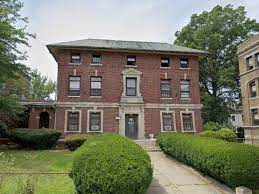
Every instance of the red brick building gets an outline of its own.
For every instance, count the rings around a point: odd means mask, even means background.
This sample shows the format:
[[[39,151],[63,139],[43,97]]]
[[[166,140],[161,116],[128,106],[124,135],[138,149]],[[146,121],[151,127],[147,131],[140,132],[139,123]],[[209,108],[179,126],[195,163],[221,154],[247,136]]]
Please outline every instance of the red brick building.
[[[100,132],[116,132],[135,139],[142,139],[152,134],[157,134],[162,131],[193,132],[201,132],[201,112],[199,78],[199,69],[198,56],[206,53],[202,51],[178,46],[166,43],[148,42],[106,40],[98,39],[84,39],[86,40],[73,41],[46,45],[58,65],[57,94],[57,100],[53,102],[41,102],[29,104],[32,108],[30,115],[29,127],[35,128],[40,127],[46,127],[59,129],[65,134]]]

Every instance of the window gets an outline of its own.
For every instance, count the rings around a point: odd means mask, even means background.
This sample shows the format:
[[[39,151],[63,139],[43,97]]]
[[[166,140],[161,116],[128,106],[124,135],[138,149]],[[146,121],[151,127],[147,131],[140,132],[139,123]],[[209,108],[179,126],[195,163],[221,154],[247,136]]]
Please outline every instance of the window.
[[[189,60],[187,59],[180,59],[180,68],[189,68]]]
[[[182,123],[183,131],[188,132],[194,131],[193,118],[193,114],[191,113],[182,113]]]
[[[163,129],[161,130],[166,131],[170,131],[174,130],[173,123],[173,114],[171,113],[162,113],[162,121],[163,127],[162,125]]]
[[[136,96],[136,86],[137,78],[126,78],[126,95],[129,96]]]
[[[127,56],[127,65],[135,66],[136,64],[136,56]]]
[[[247,69],[248,70],[254,69],[253,68],[252,56],[250,57],[249,57],[246,59]]]
[[[167,57],[161,57],[161,67],[170,67],[170,59]]]
[[[72,96],[79,96],[80,94],[80,76],[70,76],[69,79],[69,95]]]
[[[190,98],[190,81],[188,80],[181,80],[180,82],[180,86],[181,98]]]
[[[93,54],[92,57],[92,62],[90,63],[95,64],[101,64],[101,55],[99,54]]]
[[[257,53],[256,56],[256,64],[258,68],[259,66],[259,53]]]
[[[250,98],[256,97],[257,96],[256,89],[256,84],[254,80],[253,83],[252,81],[249,85],[250,89]]]
[[[80,53],[71,53],[71,55],[70,62],[73,63],[80,63],[81,59]]]
[[[231,115],[231,119],[234,123],[236,120],[236,119],[235,115]]]
[[[94,76],[90,77],[91,84],[90,85],[91,89],[90,87],[90,95],[93,96],[101,96],[101,91],[102,77],[92,77]]]
[[[251,109],[252,122],[252,126],[258,126],[259,124],[259,118],[258,109]]]
[[[95,132],[101,131],[101,112],[90,112],[89,115],[89,131],[93,131],[91,132],[97,131]]]
[[[170,98],[171,96],[171,90],[170,81],[172,80],[161,80],[161,97],[164,98]]]
[[[70,132],[73,131],[79,131],[79,112],[68,112],[67,115],[67,127],[66,131]]]

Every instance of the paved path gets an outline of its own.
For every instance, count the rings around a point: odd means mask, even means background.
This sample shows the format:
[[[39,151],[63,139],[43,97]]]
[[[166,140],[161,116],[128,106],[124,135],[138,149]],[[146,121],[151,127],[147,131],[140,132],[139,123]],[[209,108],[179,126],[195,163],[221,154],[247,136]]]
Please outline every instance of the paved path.
[[[153,176],[153,180],[147,194],[172,194],[170,193],[177,194],[226,194],[233,193],[235,192],[222,184],[209,177],[205,176],[191,168],[170,158],[161,152],[149,152],[153,165],[154,169]]]

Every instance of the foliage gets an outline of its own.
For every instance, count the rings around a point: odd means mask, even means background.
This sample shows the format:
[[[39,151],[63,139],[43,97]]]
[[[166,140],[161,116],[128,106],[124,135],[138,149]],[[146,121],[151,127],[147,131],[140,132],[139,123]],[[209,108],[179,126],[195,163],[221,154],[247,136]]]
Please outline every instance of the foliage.
[[[208,121],[210,122],[208,122],[203,125],[203,131],[217,131],[226,126],[220,124],[216,122]]]
[[[48,149],[52,147],[57,141],[61,135],[61,132],[58,131],[53,129],[43,129],[45,128],[39,129],[28,129],[16,128],[18,129],[13,129],[8,131],[8,135],[11,141],[18,144],[23,146],[23,147],[35,149]]]
[[[165,153],[178,160],[189,165],[202,172],[224,183],[233,188],[241,185],[253,189],[259,189],[258,181],[259,183],[259,168],[258,164],[259,160],[259,148],[252,145],[243,144],[223,141],[218,139],[210,138],[199,137],[195,135],[182,134],[172,133],[163,133],[158,136],[157,140],[161,148]]]
[[[78,193],[103,193],[107,194],[109,193],[118,194],[145,193],[151,183],[152,177],[152,171],[151,162],[149,156],[141,147],[130,140],[117,134],[103,134],[101,135],[90,136],[84,144],[77,150],[75,152],[72,168],[71,175]]]
[[[191,17],[190,22],[179,31],[175,33],[176,37],[175,44],[208,51],[208,55],[200,60],[200,78],[202,97],[202,103],[204,104],[202,117],[205,122],[212,121],[222,123],[226,120],[229,110],[227,105],[241,101],[240,98],[239,75],[237,54],[237,46],[254,33],[259,31],[259,25],[256,21],[251,19],[246,16],[245,8],[241,6],[236,8],[230,5],[224,7],[217,5],[210,11],[205,11],[200,14],[193,14]]]
[[[89,135],[85,134],[77,134],[73,135],[69,135],[65,137],[65,144],[66,148],[70,150],[71,151],[73,151],[80,147],[87,139]]]
[[[31,72],[30,90],[30,94],[32,99],[39,100],[50,99],[50,94],[52,94],[56,89],[56,83],[48,78],[47,76],[43,76],[40,72],[39,73],[36,69]]]
[[[231,129],[227,128],[223,128],[218,131],[205,131],[199,134],[198,135],[202,137],[209,137],[223,140],[231,142],[237,142],[237,137],[236,135]]]

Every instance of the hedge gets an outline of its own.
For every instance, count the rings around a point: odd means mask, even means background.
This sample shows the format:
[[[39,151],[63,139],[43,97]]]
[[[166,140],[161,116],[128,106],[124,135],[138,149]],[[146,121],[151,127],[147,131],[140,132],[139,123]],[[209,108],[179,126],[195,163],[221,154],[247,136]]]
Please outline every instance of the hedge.
[[[218,131],[205,131],[201,133],[198,134],[199,136],[204,137],[210,137],[223,140],[231,142],[237,142],[237,136],[231,129],[227,128],[223,128]]]
[[[236,143],[228,142],[212,138],[206,138],[193,135],[170,133],[162,133],[156,138],[161,148],[165,153],[178,160],[189,165],[202,172],[224,183],[233,188],[240,186],[245,186],[252,189],[259,189],[259,148],[251,145]]]
[[[103,134],[90,136],[84,144],[80,148],[75,151],[70,177],[73,179],[77,192],[81,194],[85,193],[114,194],[131,194],[133,193],[138,194],[145,193],[151,183],[153,171],[151,165],[151,161],[149,155],[141,147],[130,140],[117,134],[109,134]]]
[[[65,147],[71,151],[73,151],[80,147],[86,140],[89,135],[85,134],[77,134],[73,135],[67,135],[65,138]]]
[[[58,131],[53,129],[44,129],[46,128],[38,129],[18,128],[14,129],[12,129],[8,131],[8,136],[10,140],[11,141],[20,145],[27,148],[38,149],[48,149],[52,147],[57,141],[60,137],[61,136],[61,132]]]
[[[225,126],[220,124],[216,122],[209,121],[208,123],[207,121],[207,123],[203,125],[203,131],[216,131],[220,130],[220,129],[225,127]]]

